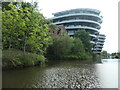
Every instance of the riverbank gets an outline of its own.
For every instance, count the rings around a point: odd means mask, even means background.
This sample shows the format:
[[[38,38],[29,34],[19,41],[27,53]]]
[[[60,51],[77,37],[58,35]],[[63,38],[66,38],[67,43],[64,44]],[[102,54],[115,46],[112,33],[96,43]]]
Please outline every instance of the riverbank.
[[[40,64],[45,62],[46,60],[46,59],[43,55],[39,55],[34,53],[24,52],[19,50],[13,49],[9,49],[11,50],[3,50],[2,53],[2,68],[5,69],[9,69],[23,67],[27,67],[31,66],[40,65]]]
[[[69,59],[59,60],[47,60],[43,55],[39,55],[34,53],[24,52],[19,50],[13,49],[9,49],[11,50],[3,50],[2,53],[2,66],[3,70],[8,69],[22,68],[27,67],[35,66],[40,65],[47,62],[47,61],[49,62],[53,62],[51,63],[58,61],[56,62],[63,61],[61,62],[66,61],[74,61],[73,59]],[[95,62],[91,59],[81,59],[77,61],[81,61],[81,64],[91,64]]]

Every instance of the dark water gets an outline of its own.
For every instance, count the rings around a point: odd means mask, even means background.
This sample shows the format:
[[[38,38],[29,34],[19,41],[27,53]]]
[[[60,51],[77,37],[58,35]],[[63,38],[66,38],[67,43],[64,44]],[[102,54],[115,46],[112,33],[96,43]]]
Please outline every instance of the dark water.
[[[104,59],[103,58],[102,63],[94,64],[80,64],[80,61],[55,61],[42,66],[20,69],[5,71],[2,72],[3,80],[2,79],[3,83],[2,84],[3,88],[118,88],[118,64],[119,60],[115,59]]]

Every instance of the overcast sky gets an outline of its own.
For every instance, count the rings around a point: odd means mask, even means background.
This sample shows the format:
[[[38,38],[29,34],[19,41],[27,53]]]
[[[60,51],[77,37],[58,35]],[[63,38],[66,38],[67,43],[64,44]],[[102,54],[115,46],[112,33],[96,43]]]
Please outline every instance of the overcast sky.
[[[80,8],[90,8],[97,9],[101,11],[101,15],[103,16],[103,23],[101,25],[101,29],[99,30],[101,34],[105,34],[106,36],[106,38],[103,49],[104,50],[108,51],[108,53],[117,52],[118,50],[118,1],[120,0],[37,0],[39,3],[39,9],[41,9],[41,13],[43,13],[43,14],[46,18],[50,18],[53,17],[52,13],[53,13],[66,10]]]

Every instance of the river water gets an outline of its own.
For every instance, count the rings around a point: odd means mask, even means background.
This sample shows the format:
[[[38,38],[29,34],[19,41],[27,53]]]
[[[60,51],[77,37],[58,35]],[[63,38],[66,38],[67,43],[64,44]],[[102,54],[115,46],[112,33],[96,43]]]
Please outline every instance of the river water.
[[[81,64],[80,61],[76,60],[72,61],[53,61],[47,64],[41,66],[25,68],[20,69],[3,71],[2,74],[2,87],[5,88],[118,88],[118,64],[119,60],[117,59],[103,59],[102,58],[101,63],[91,64]]]

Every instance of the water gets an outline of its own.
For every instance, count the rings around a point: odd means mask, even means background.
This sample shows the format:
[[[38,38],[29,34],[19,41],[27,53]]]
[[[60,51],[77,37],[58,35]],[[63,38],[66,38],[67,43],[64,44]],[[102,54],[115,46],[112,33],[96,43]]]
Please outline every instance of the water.
[[[75,60],[73,61],[55,61],[42,66],[20,69],[5,71],[2,72],[3,78],[3,82],[2,84],[3,88],[118,88],[118,64],[119,60],[115,59],[104,59],[103,58],[102,63],[94,64],[80,64],[80,61]]]

